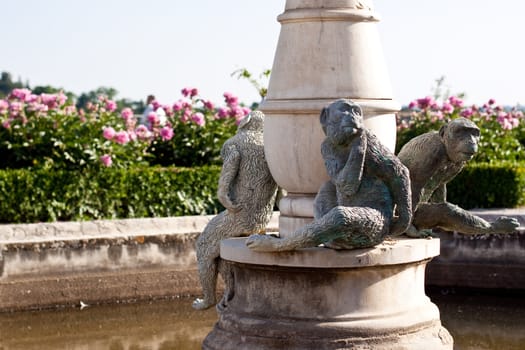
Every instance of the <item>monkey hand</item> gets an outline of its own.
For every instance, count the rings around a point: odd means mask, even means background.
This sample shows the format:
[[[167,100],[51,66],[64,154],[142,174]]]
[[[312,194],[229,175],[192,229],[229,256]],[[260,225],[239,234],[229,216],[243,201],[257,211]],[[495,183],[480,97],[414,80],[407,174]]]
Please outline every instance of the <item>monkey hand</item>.
[[[427,229],[419,230],[414,226],[410,225],[408,229],[406,230],[405,235],[412,238],[424,238],[433,237],[435,236],[432,231],[431,229]]]
[[[512,233],[516,231],[516,230],[520,225],[517,219],[503,216],[501,216],[493,222],[491,224],[491,233]]]
[[[410,227],[407,228],[407,224],[398,218],[394,218],[394,219],[389,228],[389,235],[393,236],[397,236],[401,235],[406,231],[410,229]]]
[[[280,239],[270,235],[263,235],[255,234],[248,237],[246,241],[246,246],[252,250],[262,252],[271,252],[280,250],[278,249]]]
[[[240,204],[237,204],[231,203],[225,208],[231,213],[236,213],[240,211],[241,211],[242,207]]]

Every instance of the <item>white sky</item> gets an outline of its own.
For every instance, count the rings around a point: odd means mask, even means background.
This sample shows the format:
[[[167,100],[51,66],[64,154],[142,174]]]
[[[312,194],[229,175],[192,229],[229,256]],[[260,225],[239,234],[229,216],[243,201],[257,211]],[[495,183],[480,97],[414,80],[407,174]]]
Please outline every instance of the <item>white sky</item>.
[[[187,86],[198,87],[202,96],[220,103],[224,91],[231,91],[248,104],[259,99],[256,91],[245,81],[239,81],[229,75],[236,69],[244,67],[257,74],[271,67],[280,29],[276,16],[284,11],[285,0],[148,0],[32,0],[16,1],[0,0],[1,17],[0,70],[29,81],[31,85],[53,85],[79,94],[103,86],[116,87],[120,98],[142,99],[153,92],[162,103],[171,103],[180,97],[180,90]],[[444,75],[451,92],[465,92],[469,103],[482,103],[493,97],[500,103],[514,105],[518,103],[525,104],[525,52],[523,43],[525,2],[513,0],[443,0],[439,1],[395,0],[374,0],[375,9],[383,18],[378,27],[395,97],[399,103],[406,104],[413,99],[430,94],[436,78]]]

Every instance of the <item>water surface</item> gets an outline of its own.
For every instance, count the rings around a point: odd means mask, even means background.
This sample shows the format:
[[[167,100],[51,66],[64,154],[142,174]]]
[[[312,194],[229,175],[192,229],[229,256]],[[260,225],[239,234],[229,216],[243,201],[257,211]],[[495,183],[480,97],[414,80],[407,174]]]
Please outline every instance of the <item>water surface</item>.
[[[81,350],[101,349],[120,350],[194,350],[201,349],[201,342],[217,320],[217,315],[214,309],[203,311],[196,311],[191,308],[191,299],[180,299],[157,301],[150,303],[125,304],[94,306],[82,309],[78,308],[11,313],[0,313],[0,350],[54,350],[58,349]],[[450,290],[434,290],[429,296],[439,306],[443,323],[453,336],[456,350],[525,350],[525,299],[523,295],[489,295],[472,292],[450,293]]]

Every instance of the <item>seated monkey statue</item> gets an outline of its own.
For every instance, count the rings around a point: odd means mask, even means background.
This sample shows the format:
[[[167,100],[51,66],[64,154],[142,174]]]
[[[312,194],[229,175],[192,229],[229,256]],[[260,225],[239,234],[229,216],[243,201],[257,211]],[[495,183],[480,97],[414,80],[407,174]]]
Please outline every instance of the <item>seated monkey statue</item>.
[[[221,149],[221,155],[223,162],[218,187],[218,199],[226,209],[211,220],[197,239],[196,246],[197,261],[200,280],[204,295],[202,299],[198,298],[193,303],[194,309],[206,309],[216,304],[216,287],[219,271],[226,285],[224,296],[219,306],[224,307],[233,296],[233,277],[231,269],[227,263],[220,259],[220,243],[221,239],[264,233],[267,225],[271,218],[277,191],[277,186],[271,175],[264,155],[263,136],[264,114],[259,111],[253,111],[241,121],[236,134],[225,142]]]
[[[316,246],[323,244],[327,247],[337,249],[352,249],[372,247],[380,243],[389,235],[402,234],[409,226],[412,214],[409,175],[408,170],[395,155],[380,143],[376,136],[364,127],[362,112],[359,106],[351,100],[339,99],[323,109],[320,116],[321,125],[326,137],[321,146],[321,151],[330,180],[322,185],[314,201],[314,221],[297,230],[290,237],[280,238],[264,235],[251,235],[245,243],[251,249],[257,251],[284,251]],[[398,217],[393,216],[395,206]]]
[[[465,118],[457,118],[442,126],[439,132],[433,131],[417,136],[404,145],[397,156],[409,170],[411,183],[413,216],[413,221],[406,233],[409,237],[423,237],[431,234],[430,228],[439,228],[464,234],[475,234],[508,233],[514,232],[519,225],[515,218],[501,217],[491,223],[484,220],[455,205],[446,202],[446,184],[458,174],[478,150],[480,130],[473,122]]]

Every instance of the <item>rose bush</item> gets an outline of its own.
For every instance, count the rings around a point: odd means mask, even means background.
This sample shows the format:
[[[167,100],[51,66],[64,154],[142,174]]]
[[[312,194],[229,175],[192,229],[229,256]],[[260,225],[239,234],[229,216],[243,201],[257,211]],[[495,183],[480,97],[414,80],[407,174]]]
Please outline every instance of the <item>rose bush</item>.
[[[66,97],[63,93],[34,95],[29,89],[14,89],[7,99],[0,100],[0,168],[50,167],[76,169],[86,167],[127,167],[140,164],[189,166],[219,163],[220,145],[235,133],[237,122],[251,111],[247,108],[242,106],[236,97],[230,93],[224,93],[225,104],[217,109],[212,102],[199,97],[197,88],[184,88],[182,92],[183,97],[171,105],[162,105],[155,101],[155,112],[149,113],[144,123],[140,124],[138,119],[130,108],[125,108],[118,112],[116,102],[103,96],[95,103],[88,103],[85,110],[77,110],[71,101],[67,101]]]
[[[438,130],[445,123],[458,117],[464,117],[473,121],[481,130],[481,134],[478,152],[474,159],[475,162],[518,161],[525,161],[525,123],[523,111],[517,107],[507,108],[497,104],[493,98],[481,106],[474,105],[465,107],[464,101],[456,96],[452,96],[440,103],[431,97],[417,99],[410,103],[406,112],[398,114],[397,125],[397,135],[396,154],[403,145],[415,136],[433,130]]]

